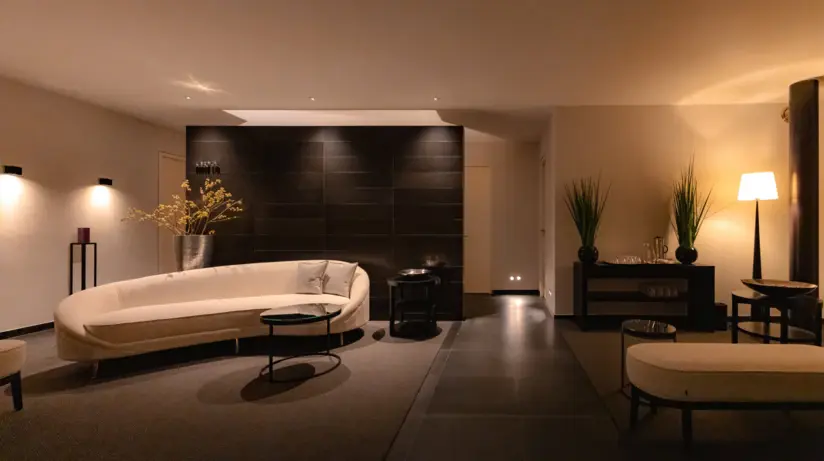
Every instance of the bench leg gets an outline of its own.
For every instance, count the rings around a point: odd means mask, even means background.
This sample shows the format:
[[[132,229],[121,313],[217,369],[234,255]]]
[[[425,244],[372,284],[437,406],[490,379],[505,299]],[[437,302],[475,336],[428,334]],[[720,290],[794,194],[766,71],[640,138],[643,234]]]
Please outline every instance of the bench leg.
[[[16,374],[12,375],[11,380],[11,389],[13,401],[13,404],[15,411],[19,411],[23,409],[22,390],[22,386],[21,373],[17,372]]]
[[[692,428],[692,410],[689,408],[683,408],[681,413],[682,425],[682,435],[684,447],[687,450],[691,449],[693,433]]]
[[[631,387],[631,391],[630,424],[631,429],[635,428],[637,424],[639,408],[640,404],[640,397],[638,389],[633,385]]]

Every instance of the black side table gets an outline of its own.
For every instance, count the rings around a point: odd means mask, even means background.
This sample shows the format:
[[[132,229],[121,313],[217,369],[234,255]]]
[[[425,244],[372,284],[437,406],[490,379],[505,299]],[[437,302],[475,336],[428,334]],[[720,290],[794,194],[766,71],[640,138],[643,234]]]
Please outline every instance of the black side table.
[[[626,384],[624,379],[625,371],[626,359],[625,338],[626,335],[642,339],[659,341],[664,340],[677,342],[677,332],[676,327],[665,322],[649,320],[633,319],[622,322],[621,327],[621,391],[625,396],[630,397],[625,391]]]
[[[732,292],[731,343],[738,343],[738,332],[762,339],[763,343],[768,344],[772,341],[778,341],[782,344],[795,343],[804,343],[822,346],[822,333],[821,329],[822,315],[822,301],[810,296],[799,296],[787,298],[769,297],[751,290],[737,290]],[[812,323],[813,331],[798,327],[789,325],[790,315],[792,310],[801,308],[804,304],[811,306],[815,304]],[[753,310],[760,309],[765,312],[763,320],[759,322],[740,322],[739,311],[739,304],[749,304]],[[780,313],[777,336],[774,328],[775,324],[770,317],[770,308],[776,308]]]
[[[69,295],[74,294],[74,247],[79,245],[81,254],[80,260],[81,262],[81,274],[80,278],[81,282],[81,291],[87,289],[87,247],[90,246],[93,248],[93,269],[94,273],[93,278],[93,286],[97,287],[97,274],[98,260],[97,243],[93,242],[81,243],[76,242],[70,243],[69,250],[70,255],[69,262]]]
[[[390,291],[390,311],[389,332],[390,336],[395,336],[395,323],[396,315],[400,313],[400,321],[403,322],[405,311],[423,311],[426,315],[426,321],[434,331],[436,327],[436,306],[435,291],[440,284],[440,277],[429,275],[424,277],[414,278],[399,276],[387,279]]]

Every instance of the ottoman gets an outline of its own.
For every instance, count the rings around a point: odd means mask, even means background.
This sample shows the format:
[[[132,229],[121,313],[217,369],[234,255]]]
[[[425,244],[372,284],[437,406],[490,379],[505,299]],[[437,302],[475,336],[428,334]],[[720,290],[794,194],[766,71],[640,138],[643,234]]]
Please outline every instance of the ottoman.
[[[26,343],[18,340],[0,340],[0,386],[7,384],[11,384],[11,388],[14,408],[17,412],[23,408],[22,396],[21,370],[25,361],[26,351]]]
[[[655,405],[680,409],[682,414],[682,433],[685,446],[689,448],[692,438],[692,410],[730,410],[824,410],[824,348],[810,345],[782,344],[663,343],[632,345],[627,352],[627,371],[632,387],[630,421],[631,428],[637,423],[639,400],[644,399]]]

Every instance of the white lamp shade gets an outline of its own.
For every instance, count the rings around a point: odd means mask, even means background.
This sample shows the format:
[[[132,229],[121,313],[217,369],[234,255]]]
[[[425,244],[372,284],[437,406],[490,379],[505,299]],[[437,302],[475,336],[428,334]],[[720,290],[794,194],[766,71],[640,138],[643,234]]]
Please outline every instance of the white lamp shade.
[[[765,200],[774,200],[778,199],[777,188],[773,172],[758,172],[742,174],[738,195],[738,201]]]

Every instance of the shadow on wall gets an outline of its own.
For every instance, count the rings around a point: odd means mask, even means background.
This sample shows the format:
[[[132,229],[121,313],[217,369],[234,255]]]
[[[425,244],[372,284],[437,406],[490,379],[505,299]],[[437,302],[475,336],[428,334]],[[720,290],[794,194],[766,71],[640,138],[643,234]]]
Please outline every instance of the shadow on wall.
[[[505,139],[516,141],[539,141],[544,133],[549,122],[550,111],[531,111],[497,112],[470,110],[437,110],[438,115],[444,122],[466,127],[465,128]]]

